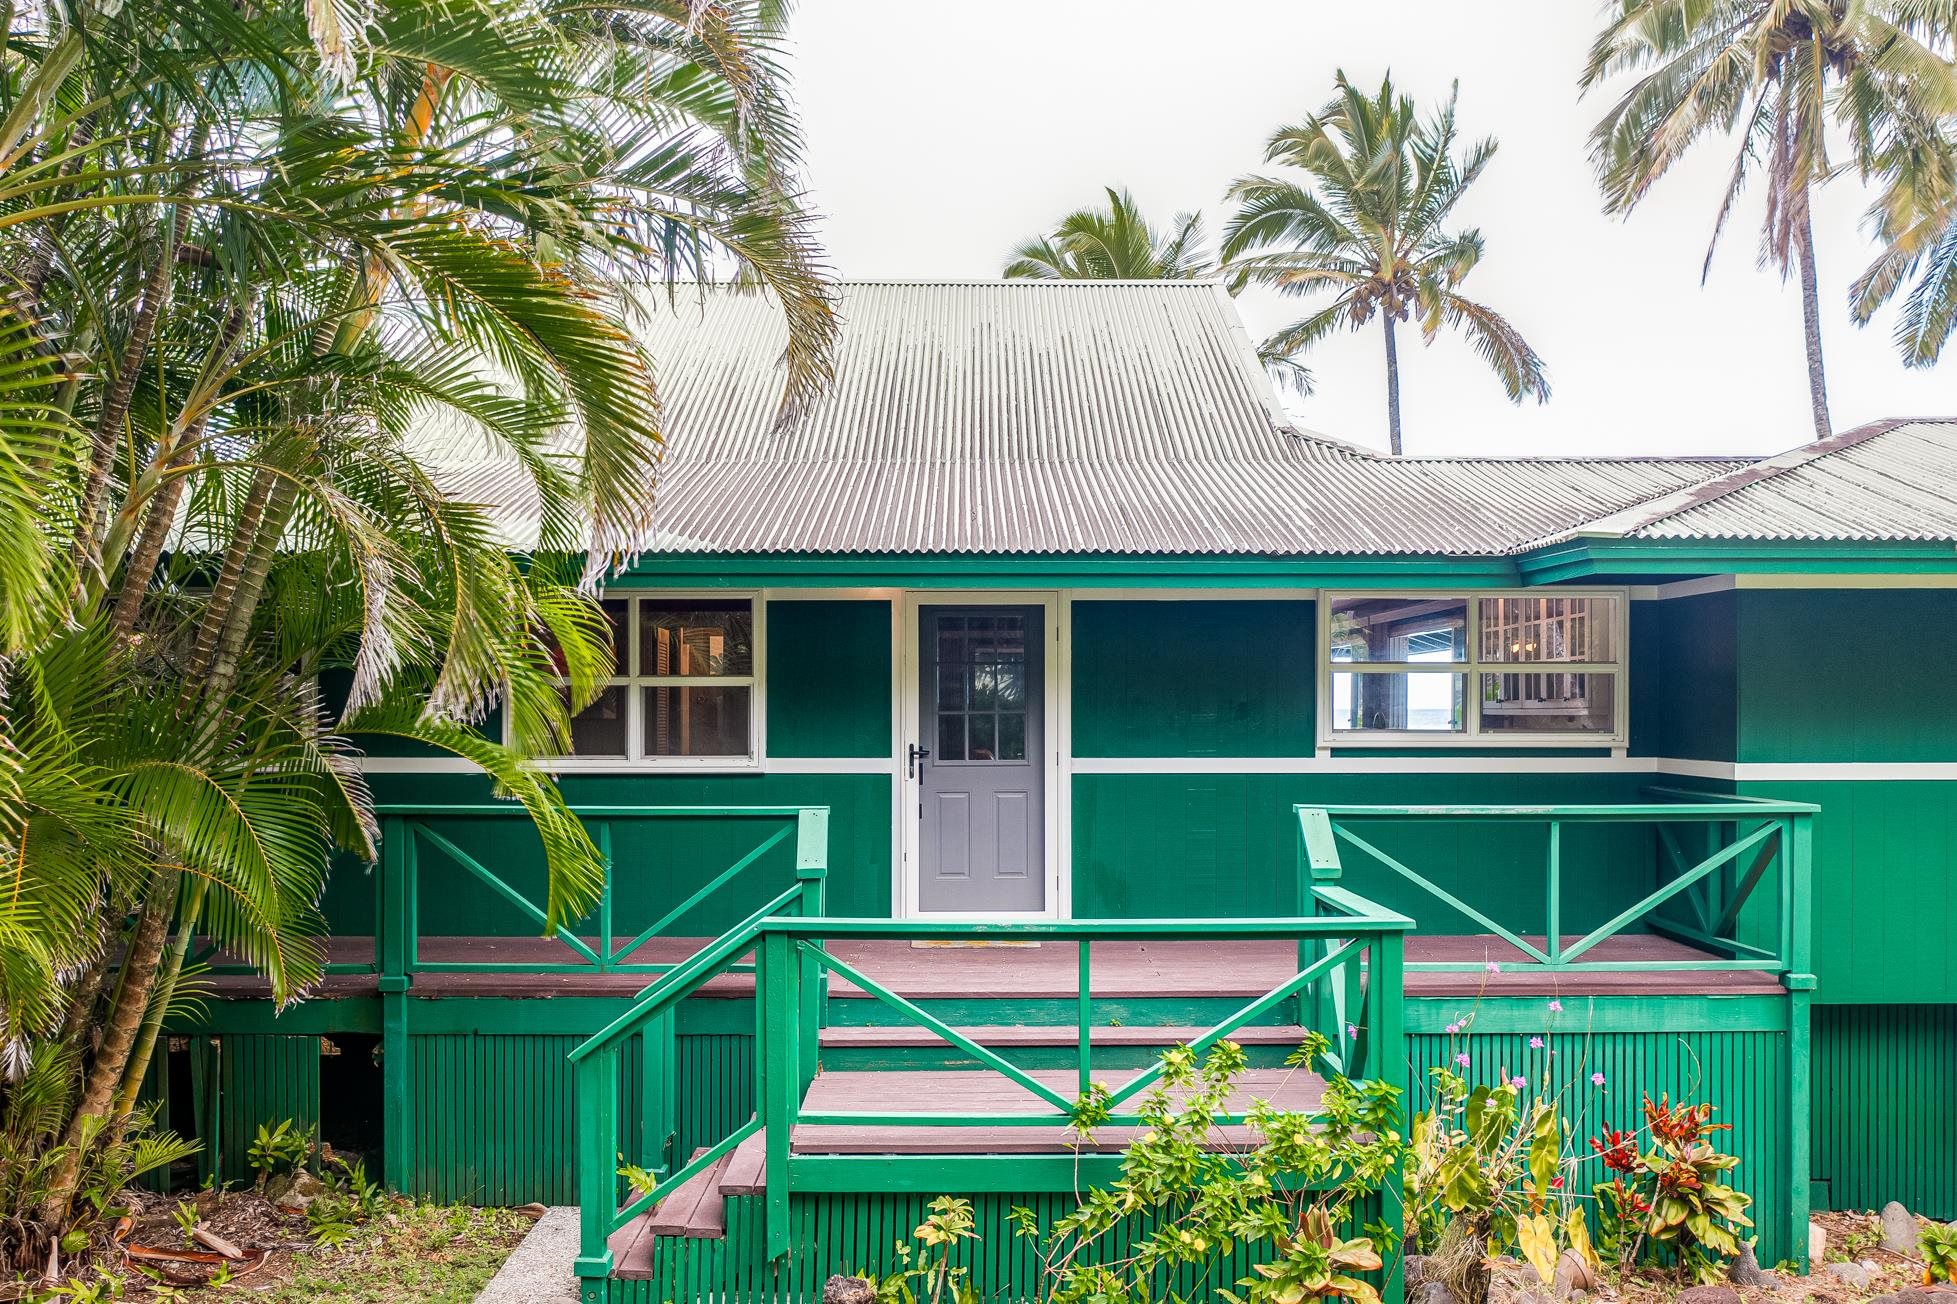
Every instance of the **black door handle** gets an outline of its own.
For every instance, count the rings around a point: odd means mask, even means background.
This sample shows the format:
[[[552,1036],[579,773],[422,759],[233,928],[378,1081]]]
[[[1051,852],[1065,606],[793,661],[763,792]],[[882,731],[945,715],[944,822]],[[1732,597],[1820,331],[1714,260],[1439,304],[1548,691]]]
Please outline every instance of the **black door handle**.
[[[907,776],[911,778],[917,778],[920,772],[922,763],[928,759],[931,753],[929,749],[919,747],[915,742],[909,745],[909,752],[907,768]]]

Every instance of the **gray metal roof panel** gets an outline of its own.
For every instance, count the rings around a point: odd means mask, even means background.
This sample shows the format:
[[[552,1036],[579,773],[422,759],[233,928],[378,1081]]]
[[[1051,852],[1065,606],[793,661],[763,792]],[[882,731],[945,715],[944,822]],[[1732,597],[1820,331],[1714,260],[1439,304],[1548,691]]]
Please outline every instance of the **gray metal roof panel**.
[[[1187,555],[1498,554],[1746,466],[1741,460],[1392,458],[1296,430],[1287,422],[1221,287],[1209,282],[878,282],[843,286],[834,383],[788,430],[775,428],[785,333],[778,311],[762,295],[687,290],[643,300],[644,335],[659,372],[668,444],[649,551],[695,553],[1074,553]],[[514,543],[534,529],[515,468],[450,441],[443,479],[463,497],[497,506]]]

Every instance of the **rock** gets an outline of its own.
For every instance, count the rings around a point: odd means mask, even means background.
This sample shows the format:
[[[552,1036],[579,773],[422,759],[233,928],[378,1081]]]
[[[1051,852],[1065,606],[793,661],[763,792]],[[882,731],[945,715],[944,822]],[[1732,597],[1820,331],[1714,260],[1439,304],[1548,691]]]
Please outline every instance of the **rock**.
[[[1918,1285],[1895,1292],[1873,1297],[1867,1304],[1950,1304],[1957,1299],[1957,1290],[1948,1285],[1936,1286],[1924,1286]]]
[[[1892,1201],[1883,1206],[1879,1216],[1880,1228],[1883,1248],[1893,1253],[1914,1257],[1918,1249],[1918,1231],[1916,1220],[1900,1202]]]
[[[233,1242],[199,1224],[193,1228],[191,1235],[194,1240],[208,1249],[229,1259],[243,1259],[245,1255],[243,1250]]]
[[[1754,1247],[1750,1243],[1742,1246],[1741,1254],[1729,1265],[1728,1276],[1737,1285],[1755,1287],[1774,1288],[1777,1284],[1776,1279],[1761,1269],[1758,1263]]]
[[[1432,1273],[1432,1259],[1425,1255],[1407,1255],[1402,1262],[1402,1270],[1403,1282],[1406,1292],[1410,1296],[1429,1281]]]
[[[1415,1304],[1460,1304],[1458,1298],[1448,1286],[1439,1281],[1426,1281],[1416,1290],[1408,1289],[1407,1298]]]
[[[292,1211],[304,1211],[316,1199],[329,1193],[330,1187],[316,1175],[304,1169],[299,1169],[287,1174],[282,1174],[269,1180],[265,1189],[265,1198],[275,1206]]]
[[[1588,1262],[1574,1250],[1565,1250],[1558,1260],[1554,1274],[1554,1287],[1557,1294],[1566,1296],[1576,1291],[1588,1292],[1596,1289],[1599,1283],[1597,1275]]]
[[[1858,1290],[1867,1290],[1871,1285],[1873,1280],[1869,1270],[1859,1263],[1830,1263],[1825,1265],[1825,1271],[1846,1285]]]
[[[1808,1245],[1808,1257],[1811,1271],[1818,1269],[1825,1262],[1828,1240],[1826,1230],[1818,1223],[1810,1222]]]
[[[1676,1304],[1743,1304],[1742,1298],[1738,1291],[1726,1286],[1695,1286],[1682,1291],[1676,1298]]]
[[[514,1207],[510,1212],[529,1218],[533,1221],[540,1220],[548,1211],[548,1207],[538,1201]]]
[[[824,1284],[822,1294],[822,1304],[875,1304],[875,1289],[873,1284],[865,1278],[838,1274],[831,1277]]]

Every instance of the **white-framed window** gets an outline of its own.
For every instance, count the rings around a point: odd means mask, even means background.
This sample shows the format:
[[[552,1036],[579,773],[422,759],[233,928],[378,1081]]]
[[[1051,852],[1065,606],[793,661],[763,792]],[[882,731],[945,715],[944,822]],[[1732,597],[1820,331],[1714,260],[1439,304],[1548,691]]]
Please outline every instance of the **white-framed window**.
[[[1320,743],[1326,746],[1427,744],[1621,746],[1626,741],[1627,681],[1625,670],[1626,596],[1622,591],[1527,591],[1437,593],[1329,591],[1320,596]]]
[[[573,755],[552,761],[553,768],[712,768],[756,765],[761,755],[763,716],[761,685],[764,606],[756,594],[653,594],[605,597],[600,602],[612,627],[615,666],[598,698],[572,720]]]

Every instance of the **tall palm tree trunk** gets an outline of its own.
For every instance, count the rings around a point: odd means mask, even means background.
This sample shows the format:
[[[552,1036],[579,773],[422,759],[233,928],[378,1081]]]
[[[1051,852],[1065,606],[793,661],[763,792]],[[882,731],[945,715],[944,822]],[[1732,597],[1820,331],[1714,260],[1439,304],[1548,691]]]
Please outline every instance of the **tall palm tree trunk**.
[[[1806,359],[1812,414],[1816,439],[1826,439],[1832,434],[1832,428],[1826,391],[1818,298],[1818,279],[1810,213],[1803,210],[1797,224],[1797,251],[1800,276]]]
[[[1390,311],[1382,313],[1385,341],[1386,375],[1390,453],[1395,456],[1401,456],[1403,448],[1395,319]]]

